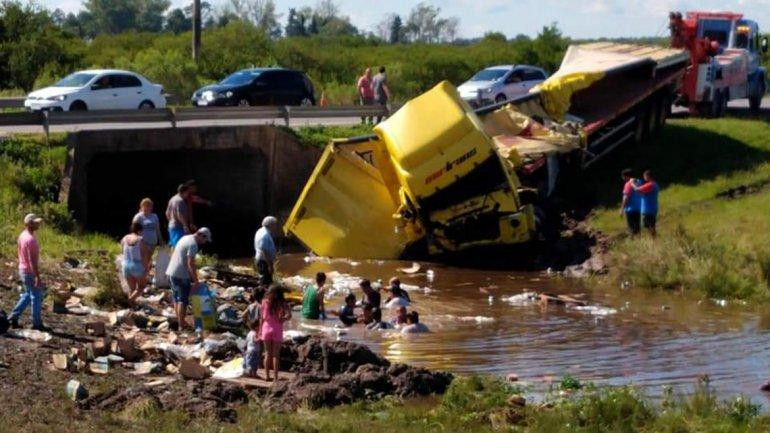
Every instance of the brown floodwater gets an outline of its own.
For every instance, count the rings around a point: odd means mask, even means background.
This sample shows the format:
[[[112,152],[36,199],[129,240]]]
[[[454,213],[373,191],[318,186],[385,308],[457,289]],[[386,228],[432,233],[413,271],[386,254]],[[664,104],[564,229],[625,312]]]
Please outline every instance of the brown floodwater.
[[[411,262],[377,261],[311,260],[301,253],[280,256],[276,270],[285,275],[314,276],[317,271],[333,272],[387,282],[390,277],[398,275],[403,283],[421,288],[410,293],[413,302],[409,309],[418,311],[422,322],[430,328],[431,333],[403,335],[397,332],[369,331],[356,326],[339,338],[365,344],[391,360],[462,374],[476,373],[502,375],[513,373],[536,390],[543,390],[566,374],[598,384],[614,385],[636,384],[653,396],[659,395],[664,385],[671,385],[680,392],[690,392],[698,376],[706,373],[721,397],[743,394],[766,406],[770,401],[758,388],[770,375],[770,314],[759,307],[743,303],[699,299],[677,293],[629,288],[599,286],[596,281],[548,277],[544,274],[466,269],[422,262],[420,272],[413,275],[399,273],[397,269],[411,266]],[[526,291],[545,292],[575,296],[597,308],[590,311],[533,303],[510,303],[503,299]],[[334,316],[325,321],[305,321],[295,318],[290,327],[307,332],[318,325],[331,327],[340,323]],[[343,293],[326,300],[327,311],[341,306]],[[383,319],[389,319],[392,313],[385,309]]]

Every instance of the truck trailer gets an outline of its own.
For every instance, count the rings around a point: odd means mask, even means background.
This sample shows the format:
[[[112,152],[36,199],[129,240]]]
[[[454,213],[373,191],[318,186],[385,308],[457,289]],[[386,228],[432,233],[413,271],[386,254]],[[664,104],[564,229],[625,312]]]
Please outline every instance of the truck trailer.
[[[539,239],[545,216],[541,205],[554,190],[563,169],[587,168],[628,139],[640,140],[662,126],[690,60],[686,50],[613,43],[597,43],[570,46],[558,71],[530,94],[505,102],[475,110],[462,100],[453,85],[445,81],[405,104],[389,118],[376,126],[373,135],[332,141],[325,150],[283,228],[319,256],[384,259],[438,257],[485,249],[526,246]]]

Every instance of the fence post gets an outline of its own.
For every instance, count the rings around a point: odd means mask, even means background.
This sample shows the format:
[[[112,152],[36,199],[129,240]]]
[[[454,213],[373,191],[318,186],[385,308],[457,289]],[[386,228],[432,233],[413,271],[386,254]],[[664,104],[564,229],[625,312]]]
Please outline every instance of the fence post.
[[[45,136],[46,144],[47,146],[49,143],[49,134],[50,128],[49,115],[49,111],[41,110],[40,112],[42,117],[41,121]]]
[[[284,106],[282,107],[283,111],[285,124],[286,127],[290,127],[290,107],[286,106]]]
[[[174,129],[177,127],[176,122],[176,108],[168,108],[170,116],[170,120],[172,128]]]

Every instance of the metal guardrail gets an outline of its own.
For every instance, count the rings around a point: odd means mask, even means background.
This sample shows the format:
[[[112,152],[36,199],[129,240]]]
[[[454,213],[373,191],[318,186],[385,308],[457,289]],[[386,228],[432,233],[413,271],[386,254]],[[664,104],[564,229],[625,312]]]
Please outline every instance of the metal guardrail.
[[[0,109],[7,108],[24,108],[24,102],[25,98],[21,97],[16,98],[0,98]]]
[[[173,127],[177,127],[178,122],[197,121],[256,120],[279,120],[289,127],[292,119],[325,118],[370,117],[385,116],[389,114],[388,108],[383,106],[350,106],[328,107],[280,106],[267,106],[263,107],[218,107],[196,108],[174,108],[139,110],[108,110],[86,111],[56,111],[0,113],[0,126],[41,126],[47,136],[51,125],[81,125],[107,123],[131,124],[167,122]]]

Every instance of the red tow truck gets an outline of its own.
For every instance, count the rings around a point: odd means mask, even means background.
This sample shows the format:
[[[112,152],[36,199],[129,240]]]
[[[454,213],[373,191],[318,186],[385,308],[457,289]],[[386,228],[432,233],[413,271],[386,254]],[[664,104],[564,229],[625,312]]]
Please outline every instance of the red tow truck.
[[[768,39],[761,37],[758,24],[754,21],[745,19],[741,13],[692,11],[684,14],[673,12],[669,15],[669,26],[671,34],[671,47],[688,50],[690,57],[690,64],[685,73],[683,84],[674,104],[687,107],[692,114],[714,117],[723,116],[728,101],[738,99],[748,98],[751,110],[758,110],[767,89],[767,71],[760,63],[762,53],[768,50]]]

